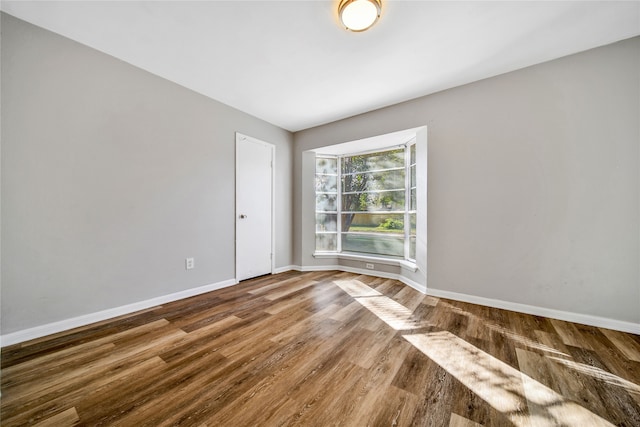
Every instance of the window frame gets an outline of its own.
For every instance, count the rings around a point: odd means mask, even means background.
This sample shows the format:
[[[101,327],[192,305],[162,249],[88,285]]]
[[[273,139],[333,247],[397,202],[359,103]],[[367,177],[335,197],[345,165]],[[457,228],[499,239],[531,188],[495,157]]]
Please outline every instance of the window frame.
[[[340,231],[341,225],[339,220],[341,203],[339,189],[340,191],[340,162],[337,156],[321,155],[316,155],[315,160],[315,170],[314,177],[317,179],[318,175],[325,176],[336,176],[336,211],[318,211],[317,206],[318,194],[326,194],[331,195],[335,193],[326,191],[318,192],[317,187],[314,192],[315,213],[314,217],[315,229],[315,247],[317,253],[324,253],[328,254],[339,253],[338,249],[340,248]],[[319,231],[318,228],[317,215],[336,215],[336,231]],[[317,250],[318,242],[317,237],[319,234],[324,235],[330,235],[335,234],[336,244],[336,251],[328,250]],[[317,168],[317,161],[319,158],[332,159],[336,160],[336,174],[318,173]]]
[[[315,178],[319,175],[326,175],[335,176],[332,174],[318,173],[317,166],[317,159],[336,159],[336,211],[317,211],[317,194],[335,194],[328,192],[321,192],[315,191],[316,200],[315,213],[315,255],[322,257],[329,256],[375,258],[387,258],[391,261],[415,265],[415,229],[412,235],[411,222],[412,215],[417,218],[417,203],[414,203],[414,209],[410,209],[412,205],[411,193],[418,186],[416,182],[412,187],[412,168],[416,168],[417,161],[414,150],[413,163],[412,162],[412,149],[417,150],[415,136],[405,143],[371,150],[353,152],[337,155],[315,154]],[[402,233],[393,233],[394,237],[401,234],[403,241],[403,255],[401,256],[353,251],[343,251],[342,245],[343,235],[354,234],[376,236],[384,236],[384,233],[368,232],[342,232],[342,215],[350,213],[357,214],[383,214],[402,215],[404,225]],[[342,158],[352,157],[398,150],[403,148],[403,167],[395,167],[363,172],[351,172],[344,175],[354,175],[371,172],[377,173],[398,170],[404,171],[404,188],[379,190],[368,190],[360,192],[343,192]],[[342,211],[342,198],[344,194],[378,194],[391,191],[404,191],[404,209],[389,211]],[[324,214],[336,214],[336,232],[318,231],[317,215]],[[334,234],[336,238],[335,250],[319,250],[317,236],[320,234]],[[412,238],[414,239],[413,246],[413,257],[411,256]]]

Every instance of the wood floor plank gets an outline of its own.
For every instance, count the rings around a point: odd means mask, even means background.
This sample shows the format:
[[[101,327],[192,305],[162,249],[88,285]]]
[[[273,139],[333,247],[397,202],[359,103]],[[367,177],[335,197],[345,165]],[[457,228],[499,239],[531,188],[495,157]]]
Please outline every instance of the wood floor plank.
[[[366,425],[379,426],[410,426],[429,425],[415,419],[416,408],[424,401],[418,396],[401,389],[398,389],[392,385],[388,390],[387,396],[383,403],[373,409],[370,420]]]
[[[281,313],[269,317],[269,323],[274,328],[265,328],[262,323],[256,323],[250,334],[238,334],[233,341],[220,348],[220,353],[226,357],[232,359],[250,352],[256,341],[263,341],[272,339],[277,340],[277,337],[282,337],[282,331],[286,331],[292,328],[296,328],[299,324],[309,317],[309,314],[301,310],[292,310]]]
[[[405,287],[397,281],[391,279],[387,279],[380,282],[376,282],[372,283],[372,287],[377,291],[381,293],[390,297],[394,295],[400,291]],[[363,283],[368,284],[364,280]]]
[[[506,425],[510,424],[509,420],[496,409],[490,406],[484,398],[471,390],[464,384],[458,382],[453,385],[453,393],[456,397],[451,406],[452,416],[457,415],[462,417],[468,421],[472,420],[481,425]]]
[[[277,292],[289,289],[291,289],[291,285],[297,285],[301,283],[307,286],[311,286],[317,282],[310,280],[306,280],[300,276],[295,276],[287,279],[281,280],[277,282],[263,285],[250,290],[247,292],[254,295],[269,293],[270,297],[273,293],[269,291],[277,291]]]
[[[354,301],[342,308],[332,315],[330,318],[337,321],[342,322],[346,321],[353,317],[357,312],[361,310],[365,310],[362,305],[356,301]]]
[[[185,325],[180,323],[180,328],[186,332],[190,333],[196,330],[218,322],[226,318],[231,315],[235,315],[236,308],[230,308],[227,310],[207,310],[207,314],[203,317],[199,317],[197,321]],[[251,323],[251,319],[256,320],[256,316],[258,317],[262,316],[266,317],[269,315],[258,310],[258,312],[254,312],[252,316],[246,317],[244,319]]]
[[[333,363],[325,365],[330,368],[324,371],[322,375],[316,377],[312,388],[308,388],[306,393],[294,397],[296,401],[300,402],[303,409],[297,413],[292,424],[297,425],[340,425],[344,424],[347,413],[343,407],[349,405],[349,401],[342,398],[343,394],[354,392],[355,384],[366,374],[362,368],[343,359],[337,359]]]
[[[607,410],[607,418],[615,425],[621,425],[636,426],[640,425],[640,406],[629,394],[623,384],[614,382],[615,376],[605,375],[608,371],[598,355],[593,351],[581,348],[569,348],[575,362],[566,366],[585,374],[584,377],[583,385],[592,390],[600,397],[606,406]]]
[[[371,369],[375,364],[379,362],[382,352],[393,338],[397,336],[397,332],[395,330],[387,328],[380,328],[374,332],[368,331],[371,335],[369,341],[365,343],[365,346],[362,351],[353,351],[351,358],[352,362],[366,369]]]
[[[449,422],[453,393],[444,392],[460,383],[486,401],[493,407],[508,416],[510,422],[516,425],[525,425],[528,421],[528,414],[524,386],[521,379],[521,373],[506,363],[485,352],[479,350],[469,343],[448,331],[440,331],[405,335],[405,338],[430,360],[434,362],[436,366],[426,371],[431,377],[426,383],[434,390],[428,393],[441,399],[449,401],[446,405],[440,404],[436,405],[439,411],[437,419],[437,425],[445,425]],[[426,416],[428,408],[424,405],[422,413]]]
[[[404,360],[405,356],[411,347],[409,343],[396,333],[391,341],[387,343],[386,347],[379,352],[367,376],[363,377],[362,384],[358,386],[358,394],[351,401],[354,407],[348,418],[348,425],[370,425],[378,415],[379,409],[388,405],[389,397],[398,390],[390,384],[396,376]],[[403,422],[409,422],[413,414],[412,410],[405,410],[401,407],[394,419],[403,414],[405,418]],[[403,402],[412,404],[411,408],[415,407],[418,397],[411,394],[413,398],[405,399]]]
[[[449,427],[479,427],[482,425],[468,419],[458,415],[452,412],[450,420]]]
[[[270,305],[263,310],[267,313],[272,314],[276,314],[282,311],[292,309],[305,309],[314,305],[316,293],[314,292],[304,292],[293,295],[291,295],[282,298],[277,301],[271,301]],[[321,288],[325,288],[326,284],[318,286]]]
[[[314,329],[324,320],[331,317],[335,313],[339,311],[342,307],[338,305],[330,305],[322,310],[307,317],[303,320],[282,331],[271,338],[275,341],[285,340],[294,337],[298,334],[303,333],[307,330]]]
[[[186,333],[180,330],[171,330],[152,338],[147,337],[149,341],[139,342],[136,346],[130,347],[118,348],[101,358],[99,362],[93,361],[83,364],[68,372],[61,372],[51,373],[37,380],[26,383],[17,382],[14,386],[3,389],[3,406],[8,405],[19,404],[26,395],[34,400],[50,393],[59,393],[61,389],[75,388],[78,383],[85,383],[92,379],[97,379],[114,369],[118,369],[130,364],[134,364],[139,360],[144,360],[152,357],[159,347],[163,347],[183,337]]]
[[[20,377],[24,371],[34,371],[34,366],[41,366],[49,362],[54,361],[58,364],[68,359],[75,359],[95,349],[106,345],[110,347],[114,346],[113,341],[119,337],[131,334],[135,335],[144,334],[150,330],[167,326],[170,323],[165,319],[159,319],[143,325],[105,336],[100,336],[90,341],[85,342],[69,347],[65,347],[56,351],[48,351],[36,358],[22,359],[17,359],[9,366],[3,368],[2,373],[11,377]],[[2,357],[4,357],[4,348],[2,351]]]
[[[295,387],[310,379],[310,372],[317,373],[316,360],[334,359],[335,355],[331,351],[333,342],[344,340],[346,336],[345,331],[340,331],[337,323],[328,321],[326,327],[334,328],[329,339],[319,336],[313,331],[309,330],[298,336],[287,344],[288,350],[279,361],[281,368],[272,370],[260,381],[254,386],[248,389],[244,394],[221,410],[216,415],[216,422],[227,425],[250,425],[250,420],[260,416],[267,418],[273,414],[279,407],[284,405],[292,399],[299,399],[302,394],[300,387]],[[298,363],[286,363],[285,360],[294,360]],[[313,381],[317,381],[318,375],[312,375]],[[282,347],[282,341],[278,344]]]
[[[2,355],[1,362],[3,368],[54,353],[86,343],[104,337],[108,339],[113,335],[124,331],[151,323],[162,318],[153,311],[144,310],[144,311],[117,318],[111,323],[106,321],[60,333],[54,335],[50,341],[39,339],[18,344],[2,349]],[[33,341],[38,341],[34,345]]]
[[[629,394],[637,403],[640,407],[640,363],[626,358],[615,346],[611,345],[611,342],[603,333],[592,342],[595,352],[606,367],[606,372],[614,377],[612,383],[619,384],[622,388],[626,389]],[[632,339],[636,337],[635,335],[627,334]]]
[[[25,362],[7,368],[3,371],[2,382],[2,388],[6,391],[18,385],[32,382],[40,379],[44,376],[58,374],[66,370],[73,370],[78,366],[96,359],[108,354],[115,348],[115,344],[111,342],[104,342],[98,341],[83,344],[74,348],[70,348],[54,353],[49,354],[38,359],[31,359]],[[56,363],[50,363],[55,360]]]
[[[308,358],[302,361],[292,371],[300,374],[295,380],[289,384],[290,389],[289,393],[295,400],[300,396],[304,396],[313,392],[317,386],[338,361],[345,358],[345,354],[351,349],[351,343],[359,328],[356,322],[350,322],[346,324],[340,324],[333,321],[328,321],[323,326],[328,333],[320,336],[316,335],[314,331],[307,331],[307,334],[311,334],[314,339],[307,344]],[[279,342],[280,346],[281,345],[292,340]],[[297,336],[294,340],[299,341]]]
[[[577,401],[583,407],[594,413],[601,413],[606,412],[606,406],[602,400],[588,388],[584,387],[585,378],[583,378],[577,373],[555,364],[548,358],[527,350],[517,349],[517,355],[521,372],[525,374],[542,385],[563,396],[568,395],[572,395],[572,401]],[[544,406],[540,406],[535,399],[529,401],[529,411],[537,417],[541,419],[548,419],[549,415],[547,410]],[[557,406],[565,405],[567,400],[553,402]]]
[[[565,345],[561,338],[557,335],[552,333],[536,330],[535,333],[537,339],[542,346],[542,350],[551,354],[558,357],[569,358],[571,357],[568,349]]]
[[[627,359],[640,362],[640,344],[626,334],[608,329],[600,328],[600,330],[613,344]]]
[[[220,414],[226,407],[243,398],[256,384],[273,375],[274,371],[277,371],[281,364],[293,359],[304,349],[305,340],[293,340],[284,345],[267,340],[263,342],[270,347],[265,351],[260,351],[241,365],[241,369],[235,369],[225,378],[218,382],[210,384],[205,392],[199,394],[196,403],[182,409],[175,415],[166,420],[167,426],[174,423],[181,424],[188,418],[189,424],[202,421],[213,416],[218,424]],[[197,403],[206,401],[206,406]],[[311,330],[305,333],[313,333]]]
[[[412,313],[422,302],[424,295],[412,288],[407,286],[392,296],[392,299],[402,305]]]
[[[121,367],[116,367],[110,370],[103,370],[97,375],[85,378],[82,386],[75,384],[70,385],[62,384],[56,390],[41,394],[35,394],[26,402],[21,401],[15,405],[3,402],[3,408],[2,425],[7,427],[27,425],[36,420],[46,419],[55,413],[69,406],[70,402],[78,407],[78,403],[93,396],[98,391],[112,383],[120,381],[129,381],[141,372],[158,375],[166,368],[166,364],[156,356],[140,362]],[[87,417],[87,413],[83,412],[83,418]]]
[[[118,420],[114,425],[147,425],[152,426],[164,424],[183,423],[189,420],[189,425],[194,424],[195,420],[221,407],[242,393],[243,389],[252,385],[251,379],[257,382],[264,374],[259,368],[281,348],[268,340],[254,345],[255,352],[233,361],[225,358],[217,352],[201,352],[181,361],[177,368],[184,373],[168,379],[155,387],[150,395],[143,396],[139,407]],[[167,394],[171,395],[171,402],[166,402]]]
[[[289,286],[285,288],[280,288],[269,293],[264,297],[271,301],[277,300],[286,296],[304,289],[315,284],[315,282],[308,282],[302,281],[294,285]]]
[[[72,407],[40,422],[34,425],[37,427],[60,427],[71,426],[75,425],[79,421],[79,417],[75,408]]]
[[[2,349],[0,416],[4,427],[32,425],[149,426],[328,426],[441,426],[640,425],[640,336],[423,295],[395,280],[336,271],[290,272],[247,280],[236,285]]]
[[[550,321],[553,325],[557,333],[565,344],[571,346],[589,349],[592,349],[592,346],[590,345],[588,340],[584,337],[576,326],[570,323],[561,320],[551,319]]]

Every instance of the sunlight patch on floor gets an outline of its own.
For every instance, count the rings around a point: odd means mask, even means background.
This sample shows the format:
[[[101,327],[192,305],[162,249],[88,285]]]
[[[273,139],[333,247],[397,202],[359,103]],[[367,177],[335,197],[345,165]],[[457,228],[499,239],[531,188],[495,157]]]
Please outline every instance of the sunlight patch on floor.
[[[356,298],[361,297],[382,296],[382,294],[374,289],[363,283],[357,280],[337,280],[332,283],[334,283],[352,297]]]
[[[553,390],[517,370],[447,331],[418,334],[404,334],[404,338],[494,408],[503,413],[515,426],[550,426],[565,425],[588,426],[612,426],[612,424],[574,402],[568,400]]]
[[[354,299],[395,330],[407,330],[416,329],[422,326],[419,322],[411,319],[412,315],[411,311],[402,305],[388,297],[384,296],[377,296],[373,297],[359,297]]]
[[[412,319],[412,311],[401,304],[377,291],[365,284],[357,280],[339,280],[333,282],[351,296],[359,303],[395,330],[410,330],[415,329],[424,326]]]
[[[555,362],[556,362],[583,374],[587,375],[612,385],[624,388],[629,392],[640,396],[640,386],[634,383],[609,372],[603,370],[597,367],[592,366],[556,357],[547,357]]]
[[[440,304],[457,313],[473,319],[477,319],[482,322],[482,325],[494,331],[499,333],[512,340],[524,346],[546,352],[567,357],[572,357],[565,353],[546,345],[537,342],[507,329],[507,328],[488,322],[484,319],[480,319],[474,314],[445,302],[440,301]]]
[[[614,426],[611,423],[525,374],[447,331],[402,334],[404,338],[419,350],[494,408],[502,413],[516,426],[555,426],[559,425],[594,426]],[[333,282],[372,313],[396,330],[411,330],[424,326],[412,319],[412,311],[399,303],[357,280],[340,280]],[[483,325],[492,330],[499,333],[516,342],[560,357],[549,357],[553,360],[601,379],[621,385],[634,392],[638,390],[636,385],[606,372],[593,367],[579,364],[562,358],[570,356],[553,348],[534,341],[500,326],[483,321]],[[474,315],[445,302],[439,301],[453,311],[474,319],[479,319]]]

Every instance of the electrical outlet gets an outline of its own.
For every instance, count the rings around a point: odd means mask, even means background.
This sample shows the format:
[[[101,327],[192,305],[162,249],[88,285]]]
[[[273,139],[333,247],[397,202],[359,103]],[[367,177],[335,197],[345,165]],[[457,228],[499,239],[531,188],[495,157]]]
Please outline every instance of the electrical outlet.
[[[185,261],[185,266],[186,270],[188,270],[193,269],[195,265],[194,264],[194,258],[186,258]]]
[[[366,263],[365,265],[366,269],[370,269],[373,270],[375,268],[374,264],[370,263]]]

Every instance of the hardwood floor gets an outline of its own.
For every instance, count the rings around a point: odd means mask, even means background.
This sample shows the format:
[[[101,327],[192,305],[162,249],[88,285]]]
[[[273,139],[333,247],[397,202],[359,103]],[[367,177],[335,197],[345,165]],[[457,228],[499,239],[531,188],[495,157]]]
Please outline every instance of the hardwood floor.
[[[530,426],[640,426],[640,336],[426,296],[396,281],[340,272],[288,273],[245,281],[238,285],[100,323],[2,349],[1,426],[121,425],[256,426],[304,425],[315,426]]]

